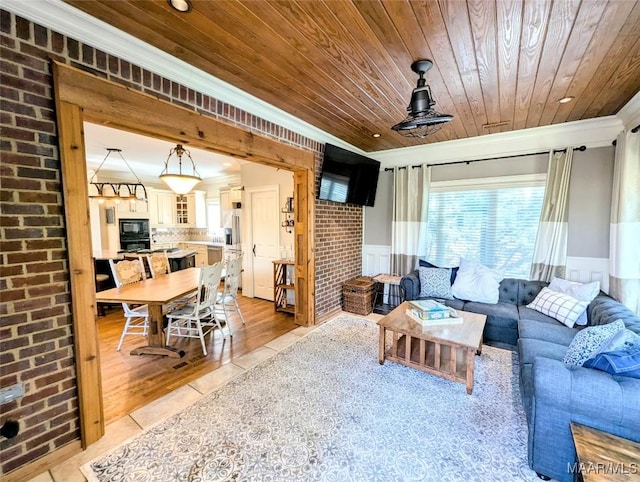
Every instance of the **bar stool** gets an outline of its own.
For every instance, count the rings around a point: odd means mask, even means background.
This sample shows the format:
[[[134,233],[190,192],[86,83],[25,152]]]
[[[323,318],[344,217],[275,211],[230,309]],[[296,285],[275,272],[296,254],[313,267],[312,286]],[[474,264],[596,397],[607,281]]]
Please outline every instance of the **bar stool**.
[[[95,275],[96,292],[101,291],[108,289],[109,276],[106,274],[101,274],[99,273]],[[98,316],[105,316],[105,307],[103,303],[98,303],[97,308]]]

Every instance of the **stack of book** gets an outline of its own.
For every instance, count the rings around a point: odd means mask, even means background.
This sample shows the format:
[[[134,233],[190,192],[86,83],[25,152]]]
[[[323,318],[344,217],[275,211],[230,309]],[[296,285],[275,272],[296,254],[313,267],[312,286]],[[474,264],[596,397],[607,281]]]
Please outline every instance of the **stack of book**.
[[[448,324],[458,324],[463,322],[463,318],[458,316],[455,310],[445,305],[434,300],[410,300],[409,307],[405,313],[424,327],[428,326]]]

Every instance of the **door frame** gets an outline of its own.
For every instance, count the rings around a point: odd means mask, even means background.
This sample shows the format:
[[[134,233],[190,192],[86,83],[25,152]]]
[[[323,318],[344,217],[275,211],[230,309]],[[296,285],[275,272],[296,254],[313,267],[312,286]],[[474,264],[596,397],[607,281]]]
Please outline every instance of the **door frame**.
[[[280,186],[276,184],[277,185],[270,185],[251,187],[245,187],[244,191],[247,210],[245,218],[244,228],[246,233],[246,248],[244,252],[251,256],[251,262],[246,265],[251,267],[247,274],[251,277],[252,282],[249,290],[246,292],[248,285],[243,282],[243,295],[254,297],[255,293],[253,283],[254,276],[253,263],[252,248],[254,237],[252,219],[253,202],[251,196],[254,193],[268,191],[275,191],[278,204],[280,199]],[[281,239],[281,233],[278,225],[278,245],[280,245]]]
[[[97,327],[95,316],[94,266],[91,247],[87,174],[83,122],[90,122],[205,149],[292,171],[294,175],[294,197],[296,201],[295,239],[296,247],[296,323],[309,327],[315,323],[315,300],[314,225],[315,153],[284,144],[244,129],[105,79],[53,60],[52,64],[60,156],[63,200],[66,230],[79,410],[81,446],[85,448],[104,436],[104,420],[102,402],[102,388]]]

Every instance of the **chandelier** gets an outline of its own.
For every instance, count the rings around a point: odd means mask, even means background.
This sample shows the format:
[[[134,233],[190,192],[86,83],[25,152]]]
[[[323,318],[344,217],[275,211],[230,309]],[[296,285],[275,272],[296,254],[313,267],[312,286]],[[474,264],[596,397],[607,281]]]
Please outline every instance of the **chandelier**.
[[[96,199],[101,204],[107,201],[112,201],[117,204],[122,201],[137,201],[135,200],[147,201],[147,193],[145,187],[137,176],[121,153],[121,149],[113,148],[107,148],[107,154],[89,181],[89,199]],[[118,154],[135,178],[137,182],[133,183],[123,182],[95,182],[96,177],[107,159],[114,152]]]
[[[169,188],[177,194],[183,195],[188,193],[202,180],[196,168],[195,163],[192,158],[189,151],[183,148],[182,144],[177,144],[176,147],[171,149],[165,162],[164,169],[159,177],[164,182],[168,185]],[[186,154],[187,155],[192,165],[192,174],[182,174],[182,156]],[[169,162],[174,153],[178,159],[178,173],[169,173]]]
[[[424,77],[425,73],[430,70],[433,64],[430,60],[420,60],[415,62],[411,65],[411,69],[419,75],[417,86],[412,93],[410,102],[407,108],[409,115],[402,121],[391,128],[404,136],[409,137],[424,138],[438,131],[445,123],[450,122],[453,118],[451,115],[439,113],[433,109],[436,103],[431,93],[430,86],[426,84]]]

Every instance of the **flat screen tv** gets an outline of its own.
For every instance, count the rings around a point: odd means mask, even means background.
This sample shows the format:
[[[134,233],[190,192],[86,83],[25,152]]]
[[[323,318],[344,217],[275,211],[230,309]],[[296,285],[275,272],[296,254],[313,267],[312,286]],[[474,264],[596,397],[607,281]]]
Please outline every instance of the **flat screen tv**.
[[[380,167],[380,162],[330,144],[326,143],[317,198],[321,200],[327,200],[342,203],[348,203],[367,206],[374,206],[375,198]]]

